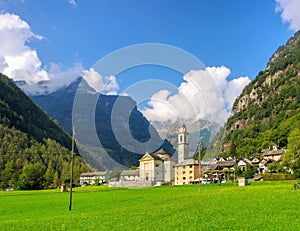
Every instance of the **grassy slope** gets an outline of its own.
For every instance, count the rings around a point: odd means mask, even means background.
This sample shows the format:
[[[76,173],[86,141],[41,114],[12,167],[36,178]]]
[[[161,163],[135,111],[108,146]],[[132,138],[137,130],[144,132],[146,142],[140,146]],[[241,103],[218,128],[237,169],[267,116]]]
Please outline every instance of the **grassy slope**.
[[[0,230],[297,230],[299,226],[300,208],[300,190],[293,190],[291,181],[284,182],[258,182],[246,187],[234,187],[230,185],[202,185],[199,193],[196,186],[163,187],[140,189],[125,189],[97,188],[87,187],[83,189],[75,189],[73,196],[73,210],[68,212],[68,204],[69,194],[60,192],[56,190],[23,192],[0,192]]]

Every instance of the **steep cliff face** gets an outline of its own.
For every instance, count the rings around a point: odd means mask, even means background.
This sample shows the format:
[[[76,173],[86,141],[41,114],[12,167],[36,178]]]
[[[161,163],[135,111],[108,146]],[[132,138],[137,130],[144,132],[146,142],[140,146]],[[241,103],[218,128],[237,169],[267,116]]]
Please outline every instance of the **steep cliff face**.
[[[291,129],[297,122],[300,116],[300,36],[300,30],[283,46],[280,46],[270,59],[267,65],[266,70],[259,72],[258,76],[247,86],[244,89],[242,93],[236,100],[232,109],[231,115],[226,124],[225,129],[226,129],[223,150],[223,155],[249,156],[261,151],[261,149],[269,146],[275,143],[282,147],[286,147],[288,135]]]

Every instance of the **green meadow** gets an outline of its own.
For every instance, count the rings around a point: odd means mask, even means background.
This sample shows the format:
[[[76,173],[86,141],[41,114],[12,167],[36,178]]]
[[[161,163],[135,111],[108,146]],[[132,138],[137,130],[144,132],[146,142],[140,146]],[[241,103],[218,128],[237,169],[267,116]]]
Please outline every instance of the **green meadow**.
[[[73,206],[72,211],[68,211],[69,199],[69,193],[62,193],[58,190],[26,191],[20,191],[0,192],[0,230],[136,230],[300,230],[300,190],[294,190],[292,186],[295,181],[283,181],[281,182],[256,182],[244,187],[235,187],[231,184],[217,185],[201,185],[199,192],[197,185],[189,186],[167,186],[148,188],[134,188],[130,189],[122,188],[94,187],[75,188],[73,195]]]

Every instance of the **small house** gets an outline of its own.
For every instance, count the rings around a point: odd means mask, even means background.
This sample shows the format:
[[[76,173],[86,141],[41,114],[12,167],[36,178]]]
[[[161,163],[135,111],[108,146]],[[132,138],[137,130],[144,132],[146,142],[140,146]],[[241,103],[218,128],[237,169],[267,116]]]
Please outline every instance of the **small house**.
[[[108,171],[103,171],[101,172],[90,172],[82,173],[80,176],[80,185],[90,185],[94,184],[96,179],[99,179],[99,183],[103,183],[107,182],[109,178],[109,174]]]
[[[121,173],[120,180],[123,181],[138,181],[140,177],[140,173],[139,170],[123,170]]]
[[[251,161],[251,163],[255,165],[258,164],[259,164],[260,160],[258,158],[254,157]]]
[[[279,146],[274,145],[272,150],[270,149],[264,149],[262,154],[263,158],[263,159],[268,160],[277,161],[277,162],[281,161],[283,156],[285,152],[285,150],[281,150],[277,147]]]
[[[246,162],[245,161],[241,159],[240,161],[239,159],[239,163],[238,161],[237,166],[239,166],[240,167],[242,171],[246,171]]]

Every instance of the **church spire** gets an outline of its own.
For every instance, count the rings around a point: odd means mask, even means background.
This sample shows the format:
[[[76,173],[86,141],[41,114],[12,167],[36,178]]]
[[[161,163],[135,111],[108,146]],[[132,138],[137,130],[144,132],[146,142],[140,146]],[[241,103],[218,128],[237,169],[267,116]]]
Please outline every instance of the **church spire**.
[[[180,163],[184,161],[184,160],[188,158],[188,134],[186,126],[184,124],[179,128],[178,137],[178,163]]]

